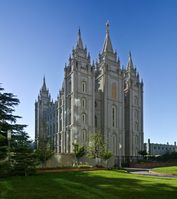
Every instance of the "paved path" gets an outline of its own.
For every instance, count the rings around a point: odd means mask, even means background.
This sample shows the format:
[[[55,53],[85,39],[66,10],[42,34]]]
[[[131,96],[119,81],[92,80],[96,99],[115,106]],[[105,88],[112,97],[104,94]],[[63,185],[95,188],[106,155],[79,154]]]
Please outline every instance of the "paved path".
[[[177,178],[177,175],[167,174],[162,174],[151,171],[151,169],[145,168],[125,168],[129,173],[142,175],[153,176],[159,177],[172,178]]]

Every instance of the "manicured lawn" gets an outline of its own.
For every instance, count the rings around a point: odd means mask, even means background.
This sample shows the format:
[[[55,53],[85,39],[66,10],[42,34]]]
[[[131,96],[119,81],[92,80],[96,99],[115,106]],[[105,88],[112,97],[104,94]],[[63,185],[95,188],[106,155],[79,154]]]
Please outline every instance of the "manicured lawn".
[[[177,176],[177,166],[173,166],[169,167],[161,167],[152,169],[152,171],[159,172],[157,173],[170,174],[176,174]]]
[[[123,172],[99,170],[101,171],[74,172],[67,172],[53,173],[39,174],[35,176],[23,177],[11,177],[7,179],[0,180],[0,198],[3,199],[158,199],[156,198],[165,199],[172,199],[177,198],[177,179],[162,178],[143,176],[125,173]]]

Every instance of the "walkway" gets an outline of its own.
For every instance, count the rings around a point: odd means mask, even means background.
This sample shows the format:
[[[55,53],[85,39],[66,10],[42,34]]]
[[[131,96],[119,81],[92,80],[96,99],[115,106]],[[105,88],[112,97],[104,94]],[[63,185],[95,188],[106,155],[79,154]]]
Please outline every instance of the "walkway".
[[[126,170],[130,173],[135,174],[142,175],[153,176],[160,177],[173,178],[177,178],[177,175],[169,174],[162,174],[155,172],[148,168],[123,168]]]

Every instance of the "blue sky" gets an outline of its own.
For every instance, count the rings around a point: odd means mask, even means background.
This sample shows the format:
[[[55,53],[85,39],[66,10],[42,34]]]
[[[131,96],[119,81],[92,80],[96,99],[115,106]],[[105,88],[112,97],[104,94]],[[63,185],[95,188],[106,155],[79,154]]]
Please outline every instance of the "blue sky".
[[[127,64],[129,50],[131,50],[134,63],[144,81],[144,125],[145,141],[150,137],[152,142],[164,143],[168,142],[173,143],[177,138],[177,77],[177,1],[173,0],[77,0],[0,0],[0,81],[7,92],[12,92],[17,95],[21,102],[17,109],[16,113],[24,117],[20,122],[24,123],[28,125],[27,131],[33,139],[34,137],[34,103],[42,84],[43,75],[46,75],[46,82],[52,97],[55,100],[62,83],[64,66],[76,42],[76,37],[79,26],[80,27],[84,43],[90,52],[91,58],[95,60],[102,48],[105,35],[105,24],[108,19],[110,23],[110,33],[113,46],[117,51],[121,61],[121,66]]]

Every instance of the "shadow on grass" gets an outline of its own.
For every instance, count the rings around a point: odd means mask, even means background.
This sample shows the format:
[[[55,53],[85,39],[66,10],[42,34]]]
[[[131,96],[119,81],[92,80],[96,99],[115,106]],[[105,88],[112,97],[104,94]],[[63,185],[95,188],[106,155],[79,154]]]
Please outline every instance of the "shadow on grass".
[[[16,177],[10,178],[4,181],[0,181],[0,190],[5,189],[2,191],[0,191],[2,199],[7,199],[5,198],[14,199],[25,199],[48,199],[52,198],[59,199],[66,199],[64,198],[73,199],[125,199],[133,199],[137,198],[150,199],[158,199],[156,198],[166,199],[177,198],[177,179],[167,179],[161,178],[140,176],[112,171],[92,171],[90,172],[74,172],[52,173],[45,174],[27,177]],[[2,183],[7,183],[3,187]],[[1,193],[5,193],[4,195]]]

